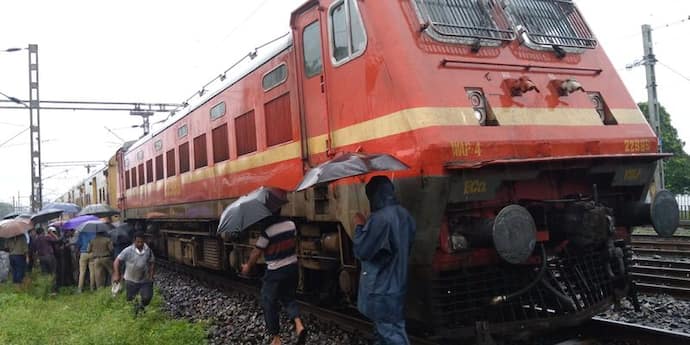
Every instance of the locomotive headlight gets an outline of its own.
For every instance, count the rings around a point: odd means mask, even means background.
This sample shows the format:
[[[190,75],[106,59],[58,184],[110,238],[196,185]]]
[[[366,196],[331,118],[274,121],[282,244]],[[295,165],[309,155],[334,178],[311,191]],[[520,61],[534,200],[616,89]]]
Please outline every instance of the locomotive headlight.
[[[473,109],[474,116],[481,126],[486,125],[487,115],[487,103],[483,93],[480,89],[466,89],[467,96]]]
[[[465,236],[464,236],[460,234],[454,233],[450,235],[450,248],[452,252],[455,252],[467,249],[469,248],[469,243]]]

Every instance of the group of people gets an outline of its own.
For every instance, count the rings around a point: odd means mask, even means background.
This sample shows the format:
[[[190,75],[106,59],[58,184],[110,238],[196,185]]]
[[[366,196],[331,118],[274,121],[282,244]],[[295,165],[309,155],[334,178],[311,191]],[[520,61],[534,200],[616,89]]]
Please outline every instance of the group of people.
[[[60,231],[59,227],[50,226],[47,232],[41,227],[37,227],[24,234],[0,242],[0,260],[8,259],[13,283],[19,284],[24,281],[26,273],[32,271],[37,259],[42,273],[53,275],[53,292],[57,292],[58,288],[77,285],[77,291],[81,293],[87,280],[91,291],[102,288],[112,283],[119,284],[124,273],[127,300],[132,302],[138,294],[142,298],[135,305],[135,313],[140,312],[149,304],[153,296],[154,254],[146,244],[143,232],[134,234],[133,241],[126,244],[114,243],[108,231],[92,232],[76,232],[72,230]]]
[[[366,186],[366,194],[369,200],[371,213],[368,219],[360,212],[355,215],[353,221],[356,226],[354,240],[354,253],[361,263],[357,307],[362,314],[373,321],[377,345],[410,345],[405,328],[404,308],[406,299],[408,261],[416,231],[415,221],[406,209],[399,205],[396,199],[392,182],[386,176],[374,176]],[[268,219],[266,226],[257,240],[247,263],[242,266],[242,274],[249,274],[262,254],[267,265],[261,291],[261,299],[267,331],[272,337],[272,345],[282,345],[279,323],[279,305],[283,305],[290,319],[294,322],[299,344],[305,344],[306,332],[295,297],[298,281],[298,261],[296,253],[296,225],[291,221],[274,216]]]
[[[415,223],[409,212],[399,205],[395,197],[393,183],[386,176],[374,176],[366,186],[366,194],[369,200],[371,213],[368,219],[359,212],[354,216],[355,234],[353,241],[355,255],[361,262],[357,307],[362,314],[373,321],[378,345],[405,345],[410,344],[405,329],[404,309],[406,297],[408,261],[415,235]],[[142,300],[134,306],[137,313],[150,303],[153,293],[154,257],[152,250],[146,245],[142,233],[135,234],[131,245],[125,248],[115,248],[107,233],[65,232],[63,237],[52,227],[46,234],[39,227],[35,235],[19,236],[5,242],[5,248],[9,253],[14,283],[22,282],[26,264],[34,262],[32,256],[37,256],[43,272],[56,275],[56,286],[68,284],[72,265],[65,258],[67,248],[72,248],[78,253],[74,260],[78,263],[78,290],[82,292],[88,269],[91,290],[105,286],[108,275],[112,272],[112,283],[120,284],[123,265],[127,300],[132,301],[138,293]],[[296,226],[292,221],[276,216],[264,220],[264,227],[247,262],[241,268],[243,274],[249,274],[262,255],[267,265],[260,294],[267,329],[272,338],[272,345],[282,344],[280,335],[279,312],[281,303],[294,323],[299,345],[306,341],[306,331],[295,299],[299,273],[296,249]]]

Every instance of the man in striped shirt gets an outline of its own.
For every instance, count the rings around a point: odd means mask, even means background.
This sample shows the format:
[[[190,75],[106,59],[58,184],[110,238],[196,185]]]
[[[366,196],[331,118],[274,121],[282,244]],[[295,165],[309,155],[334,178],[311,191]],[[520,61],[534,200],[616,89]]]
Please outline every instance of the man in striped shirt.
[[[271,225],[266,228],[258,239],[247,263],[242,266],[242,273],[247,276],[259,258],[263,254],[267,266],[263,281],[261,292],[261,302],[264,312],[264,317],[268,331],[272,338],[272,345],[278,345],[282,344],[280,336],[279,313],[279,302],[285,307],[289,317],[294,320],[296,333],[298,337],[298,344],[304,344],[306,337],[306,333],[299,314],[299,310],[295,298],[298,279],[298,270],[296,250],[296,228],[294,222],[276,217],[272,217],[265,222]]]

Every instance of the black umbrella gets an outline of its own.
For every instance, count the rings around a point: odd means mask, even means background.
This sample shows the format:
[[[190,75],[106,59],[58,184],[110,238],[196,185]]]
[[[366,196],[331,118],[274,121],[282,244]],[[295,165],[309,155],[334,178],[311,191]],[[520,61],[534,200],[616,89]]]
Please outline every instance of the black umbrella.
[[[120,215],[120,210],[113,208],[106,204],[91,204],[83,208],[78,214],[78,216],[85,215],[93,215],[99,217],[104,217],[116,215]]]
[[[378,171],[396,171],[409,169],[409,166],[392,156],[387,154],[372,154],[346,153],[329,161],[325,162],[314,168],[310,169],[297,187],[296,191],[305,190],[317,184],[333,181],[344,178],[356,176]]]
[[[218,228],[217,233],[225,238],[226,234],[238,234],[252,225],[265,218],[270,216],[287,202],[287,192],[281,189],[272,187],[261,187],[242,197],[241,197],[226,207],[222,214]]]
[[[5,220],[9,219],[13,219],[17,217],[22,213],[18,212],[13,212],[8,214],[7,214],[1,219]]]
[[[101,221],[88,221],[78,226],[76,230],[79,232],[90,233],[108,233],[113,229],[112,225],[105,223]]]
[[[110,232],[111,239],[114,244],[128,244],[132,242],[131,235],[133,232],[133,227],[127,223],[123,223],[113,228]]]
[[[64,211],[60,209],[44,209],[33,215],[30,217],[32,223],[37,224],[44,223],[57,218],[61,216]]]

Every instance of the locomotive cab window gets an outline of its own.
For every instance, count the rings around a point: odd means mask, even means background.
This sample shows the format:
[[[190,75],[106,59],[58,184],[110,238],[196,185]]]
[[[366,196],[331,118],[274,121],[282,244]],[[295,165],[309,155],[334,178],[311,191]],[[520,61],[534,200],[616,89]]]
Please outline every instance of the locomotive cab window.
[[[269,72],[263,77],[262,82],[262,86],[264,91],[268,91],[272,89],[286,81],[288,76],[287,71],[287,64],[283,63]]]
[[[306,26],[303,32],[303,44],[304,66],[306,77],[310,78],[321,73],[323,64],[321,50],[321,33],[318,20]]]
[[[425,32],[434,39],[439,41],[477,46],[485,45],[490,46],[500,45],[503,41],[511,41],[515,39],[515,34],[508,24],[507,20],[495,0],[414,0],[413,4],[421,21],[426,28]]]
[[[332,4],[329,13],[329,24],[331,55],[334,66],[342,64],[363,54],[367,44],[367,39],[361,16],[357,4],[355,0],[342,0]]]
[[[597,42],[572,0],[512,0],[505,5],[505,9],[513,21],[514,26],[523,34],[527,36],[526,43],[533,43],[532,47],[554,48],[556,47],[593,49],[597,46]]]

